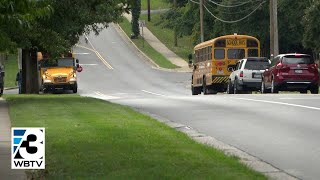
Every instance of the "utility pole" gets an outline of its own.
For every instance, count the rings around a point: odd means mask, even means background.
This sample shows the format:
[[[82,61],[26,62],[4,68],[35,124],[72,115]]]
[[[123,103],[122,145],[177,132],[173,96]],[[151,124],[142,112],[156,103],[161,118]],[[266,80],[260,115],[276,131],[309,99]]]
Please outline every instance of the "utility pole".
[[[174,32],[174,46],[177,47],[178,45],[177,30],[176,26],[177,22],[175,23]],[[175,12],[176,12],[177,6],[177,0],[174,0],[174,4],[173,2]]]
[[[279,54],[278,34],[278,29],[277,12],[277,0],[270,0],[270,53],[272,57],[271,58],[275,57],[276,56]]]
[[[148,16],[148,20],[150,23],[151,19],[151,11],[150,8],[151,10],[150,4],[150,0],[147,0]]]
[[[204,42],[204,34],[203,19],[203,4],[204,0],[200,0],[200,32],[201,36],[200,34],[201,38],[201,42]]]

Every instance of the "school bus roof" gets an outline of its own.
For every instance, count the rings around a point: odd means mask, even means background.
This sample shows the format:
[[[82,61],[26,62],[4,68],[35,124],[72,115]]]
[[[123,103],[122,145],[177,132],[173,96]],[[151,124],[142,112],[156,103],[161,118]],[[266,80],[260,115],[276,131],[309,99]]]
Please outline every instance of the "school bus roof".
[[[232,34],[234,35],[230,35],[220,36],[216,38],[206,41],[195,46],[194,49],[195,50],[203,48],[203,47],[212,46],[216,40],[222,39],[235,38],[243,39],[244,38],[253,39],[259,41],[258,39],[252,36],[246,35],[242,35]]]

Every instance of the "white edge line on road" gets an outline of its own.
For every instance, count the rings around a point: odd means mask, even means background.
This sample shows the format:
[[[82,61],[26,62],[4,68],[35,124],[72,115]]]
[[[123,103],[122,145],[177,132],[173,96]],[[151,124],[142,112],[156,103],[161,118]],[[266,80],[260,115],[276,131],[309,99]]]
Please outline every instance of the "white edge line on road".
[[[97,66],[99,64],[81,64],[79,65],[86,66]]]
[[[144,90],[140,90],[146,93],[155,95],[160,96],[166,97],[166,95],[158,94],[159,93],[155,93],[148,91]]]
[[[76,55],[88,55],[92,53],[90,53],[73,53]]]
[[[105,99],[117,99],[120,97],[106,95],[101,93],[102,92],[96,91],[94,93],[99,96]]]
[[[310,98],[312,97],[308,98],[293,98],[287,97],[289,98],[280,98],[278,99],[287,100],[320,100],[320,98]]]
[[[273,104],[277,104],[289,106],[298,107],[303,108],[316,110],[320,110],[320,108],[308,106],[301,105],[288,103],[280,102],[273,101],[261,100],[254,99],[242,98],[233,98],[236,99],[250,101],[260,102]]]

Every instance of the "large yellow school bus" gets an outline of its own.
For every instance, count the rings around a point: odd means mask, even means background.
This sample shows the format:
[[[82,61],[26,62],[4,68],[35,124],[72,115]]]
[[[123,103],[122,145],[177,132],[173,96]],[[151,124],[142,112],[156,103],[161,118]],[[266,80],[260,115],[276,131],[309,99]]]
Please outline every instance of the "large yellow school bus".
[[[231,73],[235,68],[237,61],[244,58],[249,57],[260,57],[260,43],[258,39],[254,37],[246,35],[239,35],[235,34],[233,35],[229,35],[218,37],[214,39],[199,44],[194,47],[194,55],[192,79],[191,83],[191,87],[192,95],[197,95],[202,93],[205,94],[215,94],[218,92],[225,92],[227,87],[228,78]],[[193,56],[189,56],[190,58]]]
[[[79,64],[79,60],[75,58],[73,53],[69,52],[59,58],[51,59],[47,56],[44,57],[39,51],[38,55],[39,73],[40,89],[45,93],[51,91],[53,92],[59,89],[62,90],[71,90],[75,93],[77,93],[78,85],[77,80],[77,76],[76,72],[81,72],[82,68]]]

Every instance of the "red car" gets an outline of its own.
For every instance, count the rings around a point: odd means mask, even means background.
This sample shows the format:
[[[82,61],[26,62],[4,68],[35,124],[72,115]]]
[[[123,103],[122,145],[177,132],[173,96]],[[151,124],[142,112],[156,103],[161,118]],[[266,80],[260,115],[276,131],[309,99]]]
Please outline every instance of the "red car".
[[[304,54],[281,54],[276,56],[272,62],[269,68],[265,70],[262,76],[261,92],[264,93],[269,92],[273,93],[277,93],[280,91],[300,91],[300,93],[307,93],[308,90],[310,90],[312,94],[319,94],[319,84],[318,65],[314,61],[310,55]]]

